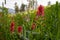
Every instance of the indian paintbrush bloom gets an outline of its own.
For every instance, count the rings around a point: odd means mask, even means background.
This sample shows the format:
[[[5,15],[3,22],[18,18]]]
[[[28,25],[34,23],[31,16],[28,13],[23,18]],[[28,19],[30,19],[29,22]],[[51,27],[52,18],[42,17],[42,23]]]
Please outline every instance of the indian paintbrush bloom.
[[[23,26],[18,26],[18,32],[21,33],[23,28],[21,27]]]
[[[10,29],[11,32],[14,32],[14,28],[15,24],[14,22],[11,22]]]
[[[34,24],[33,22],[31,29],[34,30],[36,26],[35,22]]]
[[[40,5],[37,10],[37,16],[41,16],[39,15],[44,16],[44,6]]]

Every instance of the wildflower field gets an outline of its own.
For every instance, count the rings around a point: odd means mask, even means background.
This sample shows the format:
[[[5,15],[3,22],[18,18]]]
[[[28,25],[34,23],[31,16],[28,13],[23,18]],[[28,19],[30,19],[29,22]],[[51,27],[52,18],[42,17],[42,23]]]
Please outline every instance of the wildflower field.
[[[0,40],[60,40],[60,5],[57,1],[56,4],[47,6],[45,7],[41,5],[39,6],[37,10],[33,10],[25,12],[18,13],[14,14],[10,14],[6,12],[6,9],[4,12],[0,12]]]

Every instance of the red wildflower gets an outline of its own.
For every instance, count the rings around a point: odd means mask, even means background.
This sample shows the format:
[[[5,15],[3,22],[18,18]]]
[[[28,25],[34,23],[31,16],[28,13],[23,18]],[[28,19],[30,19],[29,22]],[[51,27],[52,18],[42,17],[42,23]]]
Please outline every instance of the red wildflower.
[[[33,22],[31,29],[34,30],[36,26],[35,22],[34,24]]]
[[[21,33],[22,31],[22,26],[19,26],[18,28],[18,32]]]
[[[40,16],[40,15],[44,16],[44,7],[41,5],[40,5],[37,10],[37,15]]]
[[[11,32],[14,32],[14,24],[15,26],[14,22],[11,22],[10,29]]]
[[[40,16],[41,15],[40,11],[37,11],[37,15]]]
[[[41,15],[44,16],[44,12],[43,10]]]

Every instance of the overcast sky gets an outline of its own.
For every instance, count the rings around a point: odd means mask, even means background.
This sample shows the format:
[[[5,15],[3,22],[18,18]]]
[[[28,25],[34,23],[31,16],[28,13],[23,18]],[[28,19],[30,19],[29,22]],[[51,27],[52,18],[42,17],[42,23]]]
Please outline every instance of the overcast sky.
[[[17,2],[18,6],[19,6],[19,8],[23,1],[24,4],[28,4],[27,0],[6,0],[7,2],[5,6],[5,7],[9,8],[14,9],[14,3]],[[38,5],[41,5],[39,4],[46,6],[48,1],[51,1],[51,4],[55,4],[56,1],[59,1],[60,3],[60,0],[36,0],[38,1]],[[4,2],[4,0],[0,0],[0,6],[2,6],[2,2]]]

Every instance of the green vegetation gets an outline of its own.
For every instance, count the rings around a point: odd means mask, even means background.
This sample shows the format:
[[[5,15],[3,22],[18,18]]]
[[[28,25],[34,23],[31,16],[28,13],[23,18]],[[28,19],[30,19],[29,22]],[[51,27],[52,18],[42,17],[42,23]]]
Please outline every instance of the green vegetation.
[[[41,15],[38,19],[35,19],[36,15],[36,11],[32,10],[34,11],[20,13],[14,14],[11,15],[7,13],[6,15],[4,11],[3,15],[1,12],[0,15],[0,40],[26,40],[26,38],[30,40],[60,40],[60,5],[57,1],[55,5],[51,5],[45,8],[45,16],[42,17]],[[15,27],[14,25],[15,29],[13,33],[11,33],[10,28],[12,20],[15,24],[14,23]],[[22,33],[18,33],[18,28],[17,30],[18,26],[22,26],[23,30],[22,29]],[[35,26],[37,26],[33,29],[30,27],[32,27],[32,23],[33,25],[35,23],[34,27]],[[9,17],[9,15],[10,15],[10,16]],[[12,15],[13,15],[13,16],[12,17]],[[19,36],[19,34],[20,34],[20,35]]]

